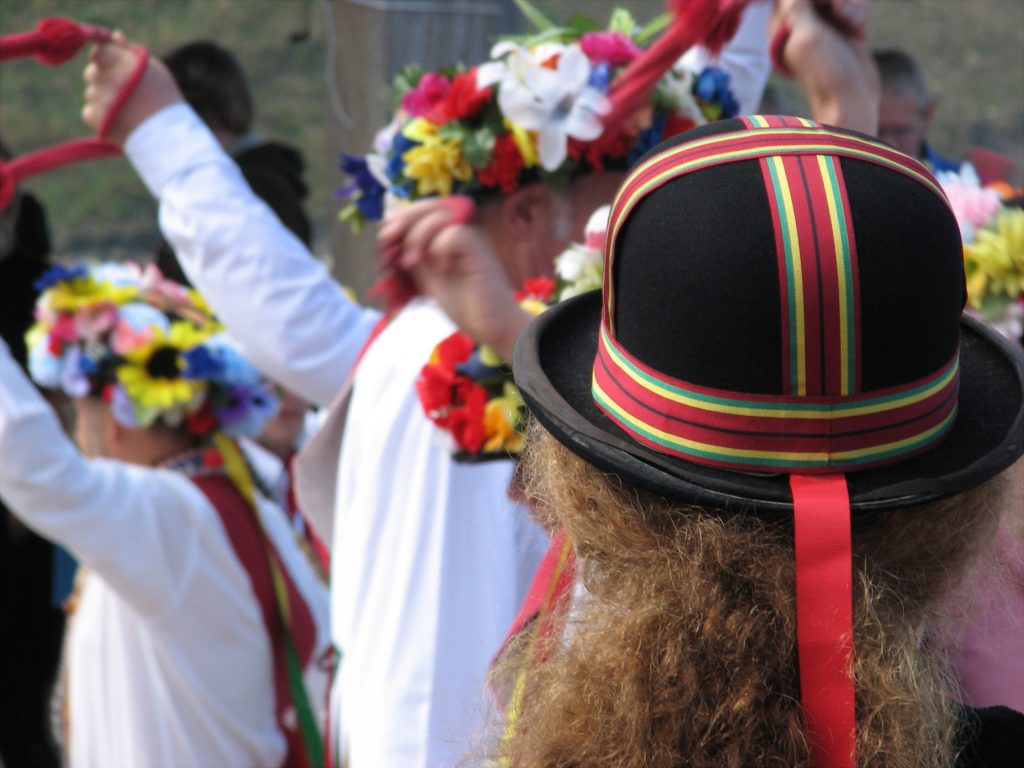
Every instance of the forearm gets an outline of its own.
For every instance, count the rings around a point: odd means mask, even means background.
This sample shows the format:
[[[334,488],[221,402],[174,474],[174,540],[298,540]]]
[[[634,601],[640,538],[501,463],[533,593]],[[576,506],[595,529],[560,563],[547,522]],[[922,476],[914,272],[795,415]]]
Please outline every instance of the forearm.
[[[344,382],[378,314],[350,302],[326,269],[249,189],[233,161],[226,156],[207,129],[187,106],[179,104],[157,113],[132,132],[125,145],[126,154],[160,204],[160,226],[190,278],[250,357],[267,375],[311,401],[323,405],[328,404]]]

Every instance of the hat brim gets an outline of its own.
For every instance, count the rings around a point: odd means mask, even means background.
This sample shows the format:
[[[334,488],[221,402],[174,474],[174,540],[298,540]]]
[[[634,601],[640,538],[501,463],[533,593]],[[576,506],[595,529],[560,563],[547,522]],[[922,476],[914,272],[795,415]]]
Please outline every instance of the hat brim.
[[[596,407],[590,390],[601,309],[601,291],[594,291],[557,304],[533,320],[516,343],[513,364],[516,382],[530,411],[557,440],[594,466],[637,486],[681,502],[725,509],[760,512],[787,511],[793,507],[786,474],[762,475],[723,470],[696,464],[657,452],[634,441]],[[904,507],[973,488],[1010,466],[1024,451],[1024,355],[1001,336],[965,315],[961,324],[961,374],[959,406],[955,424],[942,442],[926,453],[889,466],[847,473],[852,512]]]

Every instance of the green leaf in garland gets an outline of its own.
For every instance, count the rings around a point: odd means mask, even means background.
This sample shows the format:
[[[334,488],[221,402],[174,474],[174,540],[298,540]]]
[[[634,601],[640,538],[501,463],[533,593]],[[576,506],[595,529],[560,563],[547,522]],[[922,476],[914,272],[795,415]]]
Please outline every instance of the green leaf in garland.
[[[339,220],[348,223],[353,233],[357,235],[361,233],[365,223],[365,216],[354,203],[343,208],[339,214]]]
[[[527,0],[514,0],[516,5],[530,23],[539,31],[546,31],[556,26],[553,22],[546,17],[543,13]]]
[[[586,15],[577,13],[570,18],[567,24],[567,28],[576,32],[579,37],[588,32],[593,32],[600,31],[602,28],[600,24]]]
[[[617,32],[632,37],[636,29],[637,25],[634,17],[629,11],[623,8],[616,8],[612,13],[608,28],[612,32]]]
[[[464,141],[468,133],[467,127],[459,121],[453,120],[438,126],[437,131],[438,138],[444,140],[454,140]]]
[[[404,67],[397,72],[393,81],[393,89],[399,101],[403,95],[417,86],[425,71],[421,65],[413,63]]]
[[[672,19],[672,14],[666,13],[658,16],[643,27],[637,34],[635,38],[635,42],[642,47],[646,47],[652,39],[667,29]]]
[[[485,168],[490,164],[496,137],[493,132],[486,128],[482,128],[466,134],[462,143],[462,153],[466,160],[475,168]]]

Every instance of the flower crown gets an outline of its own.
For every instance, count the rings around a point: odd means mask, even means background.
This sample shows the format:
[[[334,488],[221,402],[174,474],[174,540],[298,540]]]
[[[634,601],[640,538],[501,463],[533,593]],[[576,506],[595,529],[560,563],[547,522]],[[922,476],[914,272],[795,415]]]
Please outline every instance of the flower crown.
[[[527,409],[513,381],[511,370],[492,349],[477,343],[465,333],[455,332],[436,346],[416,382],[416,388],[425,416],[450,435],[456,460],[470,462],[505,458],[518,455],[524,447]],[[555,261],[556,279],[540,277],[527,280],[517,296],[521,306],[533,314],[540,314],[552,303],[601,286],[603,270],[603,247],[610,206],[603,206],[592,215],[586,227],[584,243],[570,245]]]
[[[85,266],[51,268],[35,285],[41,292],[35,311],[36,322],[26,335],[31,377],[43,388],[59,388],[72,397],[97,396],[110,403],[114,418],[123,426],[146,428],[158,422],[173,427],[184,426],[189,433],[202,437],[217,431],[234,436],[257,436],[279,407],[273,387],[250,362],[243,358],[197,291],[165,279],[156,267],[111,262]]]
[[[940,172],[935,175],[945,192],[959,224],[964,246],[964,264],[968,295],[967,311],[1018,343],[1024,333],[1024,208],[1005,205],[1004,200],[1014,196],[1014,190],[1005,185],[982,186],[973,165],[965,162],[959,172]]]
[[[565,27],[553,27],[525,2],[518,2],[543,31],[533,36],[500,41],[492,48],[489,61],[477,67],[427,72],[416,66],[407,67],[395,78],[394,91],[400,105],[392,122],[377,135],[372,152],[364,157],[344,155],[340,168],[352,178],[338,193],[350,201],[340,214],[357,232],[367,220],[381,220],[388,198],[409,199],[460,194],[478,197],[487,192],[511,193],[524,183],[540,180],[556,186],[581,169],[601,170],[609,164],[627,166],[662,140],[697,125],[735,115],[739,107],[729,88],[729,74],[713,66],[694,74],[675,64],[655,85],[645,106],[627,124],[606,129],[601,117],[609,111],[608,89],[617,74],[639,56],[669,20],[663,15],[641,29],[629,11],[616,9],[606,30],[582,17],[576,17]]]

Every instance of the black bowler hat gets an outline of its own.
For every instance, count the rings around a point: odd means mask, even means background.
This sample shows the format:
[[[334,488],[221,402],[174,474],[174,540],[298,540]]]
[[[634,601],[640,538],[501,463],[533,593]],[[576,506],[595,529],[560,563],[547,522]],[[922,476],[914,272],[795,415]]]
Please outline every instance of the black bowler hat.
[[[941,187],[921,164],[870,138],[798,119],[755,116],[722,122],[680,135],[649,152],[627,176],[612,206],[606,235],[603,290],[571,299],[538,316],[517,341],[513,362],[516,383],[533,414],[560,442],[595,466],[638,486],[687,503],[755,513],[793,511],[797,656],[804,725],[812,764],[819,768],[852,768],[856,763],[855,687],[852,677],[853,635],[851,517],[861,511],[911,505],[974,487],[1009,466],[1024,450],[1024,361],[1019,349],[961,314],[965,296],[961,237]]]
[[[794,118],[750,117],[711,124],[676,137],[649,152],[628,175],[613,203],[605,245],[605,289],[568,300],[537,317],[518,341],[514,358],[515,381],[534,416],[562,443],[598,468],[672,499],[722,508],[773,511],[793,508],[788,476],[844,473],[852,512],[906,506],[971,488],[1005,469],[1022,453],[1024,368],[1020,351],[980,324],[960,315],[965,299],[961,236],[940,186],[920,163],[871,138]]]

